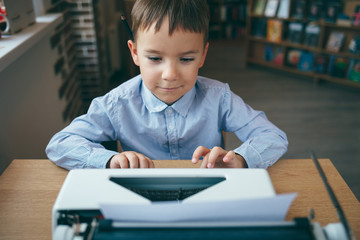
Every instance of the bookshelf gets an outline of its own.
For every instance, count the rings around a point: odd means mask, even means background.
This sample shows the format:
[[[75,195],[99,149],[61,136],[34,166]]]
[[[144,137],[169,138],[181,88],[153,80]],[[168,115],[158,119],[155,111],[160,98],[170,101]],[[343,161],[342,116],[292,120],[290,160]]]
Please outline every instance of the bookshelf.
[[[63,121],[70,121],[76,117],[86,112],[93,98],[102,95],[111,89],[112,85],[117,85],[126,79],[130,73],[132,62],[126,45],[127,35],[120,19],[120,12],[126,12],[124,0],[101,1],[85,0],[58,0],[53,4],[48,6],[46,1],[40,0],[36,0],[38,6],[42,6],[43,11],[50,12],[57,12],[63,14],[63,22],[56,27],[56,31],[51,38],[50,44],[52,48],[57,50],[58,55],[54,67],[55,74],[61,76],[62,80],[59,87],[58,94],[60,99],[65,100],[66,104],[63,110]]]
[[[315,82],[324,81],[332,82],[360,89],[360,25],[354,26],[355,18],[349,15],[354,14],[357,6],[360,6],[360,1],[338,1],[334,2],[314,0],[278,0],[274,12],[271,13],[270,9],[266,9],[268,2],[273,0],[263,1],[263,7],[259,6],[260,0],[248,0],[246,51],[246,64],[254,64],[313,78]],[[338,17],[330,18],[327,13],[328,8],[331,8],[330,3],[334,5],[337,11],[336,15]],[[310,13],[311,7],[318,3],[318,12]],[[300,4],[303,10],[298,12],[295,10]],[[287,2],[286,7],[281,7],[282,1]],[[283,11],[279,14],[281,8],[286,9],[287,13]],[[345,17],[350,16],[350,20]]]
[[[210,14],[209,39],[239,39],[241,40],[245,39],[246,33],[246,28],[247,0],[208,0]]]

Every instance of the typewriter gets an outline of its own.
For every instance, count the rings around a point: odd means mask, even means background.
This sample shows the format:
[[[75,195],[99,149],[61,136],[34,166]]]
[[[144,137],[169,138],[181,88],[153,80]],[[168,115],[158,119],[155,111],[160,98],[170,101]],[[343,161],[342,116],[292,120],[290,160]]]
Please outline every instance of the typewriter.
[[[53,239],[74,239],[78,240],[87,239],[124,239],[128,240],[149,239],[159,240],[164,239],[174,240],[179,239],[224,239],[265,239],[338,240],[342,239],[347,240],[354,239],[344,215],[339,207],[340,222],[321,227],[318,223],[311,221],[311,216],[302,218],[296,218],[291,221],[283,221],[285,216],[265,218],[257,221],[250,219],[223,218],[218,208],[210,208],[206,210],[210,217],[199,219],[194,218],[151,221],[151,218],[158,219],[155,213],[149,219],[126,219],[125,215],[132,211],[127,206],[139,207],[140,214],[155,205],[163,203],[190,204],[214,203],[224,201],[237,201],[266,198],[271,198],[276,195],[267,171],[262,169],[102,169],[70,170],[53,207],[52,218],[52,225]],[[115,217],[107,218],[101,208],[101,204],[110,205],[125,206],[119,212],[113,213]],[[320,165],[317,165],[319,172],[323,175]],[[196,212],[187,214],[193,216]],[[235,215],[238,210],[234,208]],[[314,155],[314,161],[318,161]]]

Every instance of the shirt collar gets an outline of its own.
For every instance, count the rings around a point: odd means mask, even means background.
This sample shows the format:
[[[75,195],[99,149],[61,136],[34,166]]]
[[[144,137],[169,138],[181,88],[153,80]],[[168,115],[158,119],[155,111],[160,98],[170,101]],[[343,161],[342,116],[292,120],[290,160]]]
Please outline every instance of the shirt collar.
[[[169,107],[167,104],[158,99],[142,82],[141,85],[141,95],[143,99],[145,105],[147,109],[151,112],[160,112]],[[196,93],[195,87],[194,87],[177,101],[173,104],[170,107],[171,107],[177,112],[184,117],[186,116],[195,97],[195,93]]]

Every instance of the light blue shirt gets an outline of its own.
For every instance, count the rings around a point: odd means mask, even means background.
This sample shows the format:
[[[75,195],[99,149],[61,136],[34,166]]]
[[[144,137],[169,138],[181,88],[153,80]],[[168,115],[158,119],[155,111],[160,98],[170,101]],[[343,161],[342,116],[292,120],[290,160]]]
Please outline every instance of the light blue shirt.
[[[58,165],[68,169],[79,168],[105,168],[108,161],[116,152],[107,150],[99,143],[104,141],[119,140],[124,151],[135,151],[143,154],[153,160],[170,159],[191,159],[194,151],[199,145],[209,148],[223,145],[222,132],[234,132],[243,143],[233,151],[244,157],[250,168],[266,168],[272,165],[286,152],[288,144],[286,134],[269,121],[263,112],[254,110],[230,90],[228,84],[199,76],[194,87],[175,103],[169,106],[154,96],[144,85],[140,74],[114,89],[105,95],[94,99],[91,104],[87,113],[73,120],[71,124],[58,133],[54,135],[47,147],[46,152],[49,158]]]

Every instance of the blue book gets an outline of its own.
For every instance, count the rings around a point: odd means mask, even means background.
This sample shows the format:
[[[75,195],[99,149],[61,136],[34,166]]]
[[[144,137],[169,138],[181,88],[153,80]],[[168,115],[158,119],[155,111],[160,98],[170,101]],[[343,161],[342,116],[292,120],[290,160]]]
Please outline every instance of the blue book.
[[[349,69],[348,72],[348,79],[352,81],[359,82],[360,84],[360,60],[358,59],[352,59],[350,63]]]
[[[328,72],[328,68],[329,56],[325,54],[318,53],[314,55],[313,71],[317,73],[324,74],[326,74]]]
[[[273,59],[273,47],[270,45],[266,45],[264,49],[264,60],[266,61],[270,61],[270,63]]]
[[[298,68],[301,71],[311,71],[313,70],[314,54],[310,52],[307,52],[303,51],[300,56]]]

